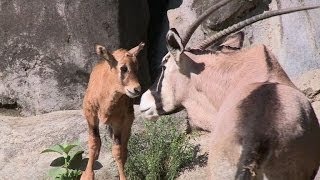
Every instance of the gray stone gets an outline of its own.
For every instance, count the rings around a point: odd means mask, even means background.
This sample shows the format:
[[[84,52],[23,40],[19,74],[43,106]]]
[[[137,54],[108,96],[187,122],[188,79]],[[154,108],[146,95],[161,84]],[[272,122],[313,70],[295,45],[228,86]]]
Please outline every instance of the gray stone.
[[[82,115],[82,112],[78,110],[72,110],[70,111],[63,111],[51,113],[43,115],[28,117],[20,117],[0,116],[0,125],[1,129],[0,134],[1,139],[0,142],[2,145],[0,148],[0,179],[20,180],[23,179],[47,179],[47,173],[50,168],[51,161],[60,156],[56,153],[49,153],[39,154],[45,149],[53,145],[63,143],[72,143],[78,140],[85,151],[85,157],[87,154],[87,124]],[[101,153],[99,161],[103,166],[100,170],[97,171],[97,179],[116,179],[117,170],[111,154],[111,149],[106,146],[105,138],[103,138],[106,134],[101,127],[101,132],[104,147],[101,148]]]
[[[313,10],[294,13],[273,18],[259,22],[249,27],[245,28],[247,39],[247,45],[264,44],[271,49],[278,59],[280,63],[291,79],[296,78],[310,70],[319,69],[320,67],[320,62],[319,60],[320,56],[319,52],[320,40],[320,23],[318,19],[320,13],[320,9]],[[288,1],[282,0],[280,1],[273,1],[270,5],[271,9],[281,9],[289,7],[294,7],[318,3],[318,0],[312,0],[298,1],[300,0]]]
[[[20,180],[22,179],[39,180],[48,178],[47,174],[50,167],[50,163],[56,158],[60,155],[56,153],[49,153],[39,154],[44,150],[56,144],[66,143],[79,142],[83,150],[85,150],[84,157],[88,157],[88,149],[87,145],[88,135],[88,130],[87,123],[80,110],[68,110],[66,111],[58,111],[41,115],[25,117],[16,117],[0,115],[0,143],[2,144],[0,147],[0,179]],[[114,180],[118,179],[118,173],[116,164],[112,156],[111,148],[112,144],[108,132],[103,124],[100,124],[100,132],[102,143],[101,151],[98,161],[103,167],[95,172],[97,180]],[[136,133],[144,129],[143,122],[141,118],[137,118],[134,122],[132,131]]]
[[[87,157],[88,153],[87,141],[88,137],[87,127],[87,123],[82,114],[82,110],[69,110],[65,111],[58,111],[41,115],[25,117],[17,117],[0,115],[0,173],[0,179],[20,180],[22,179],[39,180],[48,178],[47,173],[50,168],[50,163],[56,158],[60,155],[56,153],[49,153],[39,154],[44,150],[56,144],[66,143],[79,142],[83,150],[85,150],[84,157]],[[112,142],[106,129],[104,124],[100,124],[100,130],[102,145],[100,155],[98,160],[102,165],[103,167],[95,172],[97,180],[114,180],[118,179],[118,174],[116,164],[112,156],[111,148]],[[138,133],[144,131],[144,120],[141,116],[137,106],[135,106],[135,114],[136,118],[133,124],[132,133]],[[174,115],[178,118],[183,118],[186,116],[184,112]],[[184,123],[180,128],[183,130],[186,128]]]
[[[120,47],[130,48],[142,41],[146,41],[148,25],[148,9],[146,1],[106,0],[108,1],[96,0],[90,2],[73,0],[69,1],[61,0],[37,0],[30,2],[19,0],[14,1],[0,0],[0,53],[0,103],[16,102],[21,109],[23,115],[40,114],[57,110],[76,109],[80,107],[91,69],[98,60],[94,52],[94,43],[104,44],[110,50],[114,50]],[[149,83],[148,61],[147,63],[145,50],[141,62],[141,77],[144,87]]]
[[[252,46],[258,44],[265,44],[276,56],[285,70],[291,78],[295,78],[300,75],[310,70],[320,68],[320,56],[319,52],[320,42],[320,21],[316,19],[320,16],[320,9],[299,12],[272,18],[258,22],[243,29],[246,35],[245,46]],[[189,44],[190,47],[194,47],[216,31],[221,29],[241,20],[254,15],[259,14],[268,9],[273,10],[306,5],[316,4],[318,0],[307,0],[303,1],[297,0],[290,1],[282,0],[274,0],[270,2],[269,0],[254,0],[252,1],[234,1],[214,14],[197,29]],[[184,0],[179,8],[168,10],[168,16],[170,27],[176,28],[180,34],[184,35],[184,30],[206,9],[217,0],[196,1],[190,0]]]
[[[203,26],[203,30],[206,30],[206,32],[213,31],[219,31],[229,26],[254,15],[259,14],[268,9],[268,5],[272,0],[253,0],[247,1],[239,0],[235,0],[230,2],[225,6],[222,7],[212,14],[208,19],[204,21]],[[206,0],[202,1],[194,1],[192,5],[198,16],[200,15],[215,3],[219,2],[219,0]]]

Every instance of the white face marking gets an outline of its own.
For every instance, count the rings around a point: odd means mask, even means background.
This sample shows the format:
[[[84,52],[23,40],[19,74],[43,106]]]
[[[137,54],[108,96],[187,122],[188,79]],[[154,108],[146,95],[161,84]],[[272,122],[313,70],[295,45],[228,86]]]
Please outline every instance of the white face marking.
[[[128,97],[133,98],[137,97],[141,94],[134,93],[134,90],[129,90],[129,88],[127,89],[125,89],[125,93]]]
[[[148,90],[142,95],[140,105],[140,110],[143,114],[145,118],[150,119],[154,118],[159,116],[156,109],[156,106],[154,97],[152,95],[150,90]]]
[[[179,102],[176,102],[175,94],[176,92],[175,87],[175,83],[176,79],[179,79],[179,68],[172,55],[169,53],[164,56],[162,62],[161,67],[163,68],[157,82],[146,92],[142,95],[140,105],[140,110],[144,115],[145,117],[150,118],[156,117],[173,111],[177,108],[177,105],[180,105]]]
[[[175,87],[176,79],[179,79],[178,74],[179,68],[177,64],[174,59],[174,56],[169,53],[164,57],[163,63],[165,64],[166,68],[165,72],[164,73],[164,77],[162,82],[161,97],[162,102],[164,111],[169,112],[175,109],[178,102],[176,102],[175,93],[177,93]]]

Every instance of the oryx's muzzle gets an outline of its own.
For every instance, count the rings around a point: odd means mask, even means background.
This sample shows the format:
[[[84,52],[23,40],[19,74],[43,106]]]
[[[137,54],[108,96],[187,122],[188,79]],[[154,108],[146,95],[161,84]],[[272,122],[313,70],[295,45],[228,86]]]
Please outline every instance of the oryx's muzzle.
[[[150,89],[142,95],[140,105],[140,110],[144,117],[148,119],[152,119],[157,117],[159,116],[157,110],[156,103],[154,97],[155,96],[152,96]]]

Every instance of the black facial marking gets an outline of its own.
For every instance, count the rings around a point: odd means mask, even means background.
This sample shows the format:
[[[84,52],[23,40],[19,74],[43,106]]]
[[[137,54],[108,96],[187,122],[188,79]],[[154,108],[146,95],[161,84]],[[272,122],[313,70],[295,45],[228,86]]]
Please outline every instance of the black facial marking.
[[[150,88],[151,94],[154,98],[156,106],[157,111],[159,115],[161,115],[159,114],[166,112],[163,110],[163,106],[161,96],[162,83],[164,78],[165,68],[166,67],[162,66],[162,70],[160,75],[157,78],[155,82]]]
[[[170,52],[178,51],[177,50],[182,52],[183,50],[182,46],[181,48],[179,42],[177,40],[179,39],[180,41],[180,37],[178,33],[175,28],[171,28],[167,35],[166,34],[167,48]],[[170,32],[171,31],[173,32]]]
[[[128,67],[125,65],[123,65],[120,69],[122,73],[124,73],[128,72]]]
[[[182,107],[178,107],[173,110],[169,112],[167,112],[163,109],[163,105],[161,96],[162,84],[164,77],[165,70],[165,66],[163,65],[162,64],[162,69],[161,73],[157,78],[155,82],[150,88],[151,94],[153,97],[155,101],[156,108],[158,115],[167,115],[175,113],[180,111],[184,108]]]
[[[125,76],[128,71],[128,67],[125,65],[124,65],[120,67],[121,75],[121,80],[124,80],[125,78]]]

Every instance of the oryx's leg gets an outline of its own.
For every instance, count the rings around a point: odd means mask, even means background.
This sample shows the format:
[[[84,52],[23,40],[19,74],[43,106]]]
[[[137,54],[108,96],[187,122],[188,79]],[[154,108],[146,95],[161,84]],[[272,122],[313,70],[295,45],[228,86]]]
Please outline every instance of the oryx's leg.
[[[84,113],[88,123],[89,131],[88,145],[89,149],[89,158],[88,163],[86,169],[83,173],[81,177],[81,180],[93,180],[94,178],[94,174],[93,167],[95,160],[97,160],[99,156],[101,144],[101,141],[99,131],[99,119],[97,118],[97,114],[93,112],[90,110],[85,110],[85,112]]]

